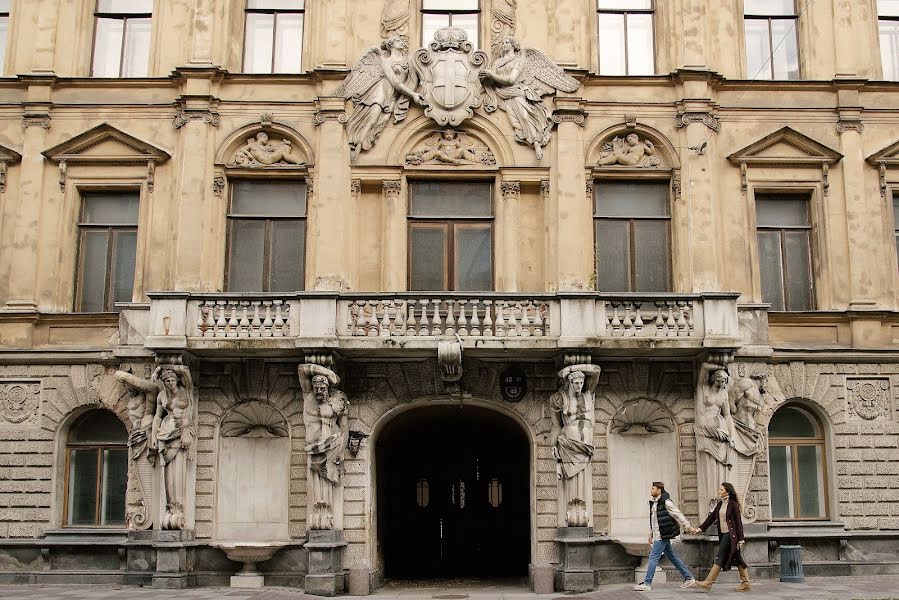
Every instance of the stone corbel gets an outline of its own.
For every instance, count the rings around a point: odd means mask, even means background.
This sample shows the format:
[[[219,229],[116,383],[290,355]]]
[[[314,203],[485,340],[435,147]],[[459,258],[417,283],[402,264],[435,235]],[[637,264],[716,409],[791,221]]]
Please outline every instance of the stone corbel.
[[[314,192],[314,182],[313,177],[305,177],[304,180],[306,187],[307,204],[311,204]]]
[[[550,182],[547,178],[540,181],[540,192],[543,199],[544,203],[548,201],[549,197],[550,189]],[[592,179],[588,183],[589,186],[592,186]]]
[[[58,183],[61,191],[65,191],[66,184],[67,178],[67,162],[64,160],[60,160],[58,165],[59,173]]]
[[[828,195],[829,189],[829,165],[826,163],[822,163],[822,177],[823,193],[825,197]]]
[[[274,117],[273,113],[269,112],[263,112],[260,116],[260,123],[262,127],[270,127],[274,121]]]
[[[441,377],[444,382],[455,382],[462,378],[462,342],[457,334],[455,341],[446,340],[444,341],[438,341],[438,362],[441,373]]]
[[[671,184],[671,190],[672,196],[675,201],[680,200],[682,196],[680,171],[676,170],[672,173]]]
[[[625,114],[625,125],[627,129],[632,129],[636,128],[637,122],[637,115],[633,114]]]
[[[352,179],[350,189],[352,198],[354,202],[358,202],[360,198],[361,192],[361,179]]]
[[[744,162],[740,162],[740,170],[741,192],[745,198],[748,190],[748,183],[747,164],[744,160]]]
[[[152,193],[154,191],[155,181],[155,160],[149,160],[148,163],[147,186],[148,192]]]
[[[720,121],[713,114],[704,112],[681,112],[676,115],[675,120],[675,128],[682,128],[692,123],[702,123],[714,132],[719,132],[721,127]]]
[[[588,176],[585,187],[586,193],[586,198],[588,202],[591,206],[594,201],[594,181],[592,177]]]
[[[5,160],[0,160],[0,193],[4,193],[6,190],[6,178],[7,168]]]
[[[880,163],[878,167],[879,173],[879,180],[880,194],[882,198],[886,199],[887,185],[886,178],[887,172],[886,163]]]
[[[224,175],[216,174],[213,179],[213,192],[216,197],[222,197],[226,182]]]

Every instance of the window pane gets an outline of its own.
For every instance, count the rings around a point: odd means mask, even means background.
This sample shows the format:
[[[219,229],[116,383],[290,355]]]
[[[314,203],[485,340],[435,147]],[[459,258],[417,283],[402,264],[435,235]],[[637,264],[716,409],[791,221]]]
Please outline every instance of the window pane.
[[[597,0],[597,9],[630,10],[648,10],[652,8],[652,0]]]
[[[4,71],[6,46],[7,44],[8,32],[9,18],[5,16],[0,18],[0,75],[2,75]]]
[[[455,229],[456,234],[455,241],[456,263],[455,270],[456,284],[455,289],[461,291],[485,291],[493,289],[492,274],[492,230],[490,225],[476,226],[461,226],[457,225]]]
[[[794,0],[744,0],[744,13],[755,15],[795,15],[795,10]]]
[[[306,187],[304,183],[291,182],[237,181],[233,183],[231,215],[255,215],[293,217],[306,217]]]
[[[422,8],[426,10],[479,10],[479,0],[422,0]]]
[[[816,422],[802,411],[791,407],[784,407],[777,410],[772,417],[769,426],[768,430],[770,438],[813,438],[821,436]]]
[[[745,27],[747,69],[746,74],[747,79],[759,78],[764,79],[771,78],[771,66],[769,62],[769,56],[770,50],[768,24],[768,20],[746,19],[744,23]]]
[[[893,198],[894,222],[894,229],[899,233],[899,195],[894,195]]]
[[[245,47],[243,71],[249,73],[270,73],[272,69],[272,60],[274,29],[274,14],[246,13]]]
[[[228,291],[257,292],[263,291],[263,273],[265,222],[261,220],[249,220],[231,219],[231,232],[228,287]]]
[[[0,0],[0,13],[7,13],[7,15],[10,11],[11,0]]]
[[[305,222],[298,220],[284,220],[282,221],[273,221],[271,225],[271,258],[269,291],[276,292],[290,292],[304,289],[305,230]]]
[[[769,450],[769,459],[772,518],[792,518],[792,469],[790,447],[770,445]]]
[[[92,193],[83,195],[83,213],[82,222],[93,224],[137,226],[139,210],[139,193],[134,193]]]
[[[124,20],[117,19],[97,18],[96,23],[92,76],[99,77],[119,77],[123,34],[124,30]]]
[[[422,14],[422,45],[426,45],[433,40],[435,32],[442,27],[446,27],[449,26],[449,15],[433,14]]]
[[[468,39],[475,48],[479,48],[478,22],[478,14],[455,14],[451,16],[451,22],[452,26],[462,29],[467,33]]]
[[[125,426],[115,414],[108,410],[92,410],[79,418],[73,426],[69,434],[69,443],[120,443],[124,444],[127,440],[128,434]]]
[[[301,69],[301,62],[303,27],[303,13],[283,14],[277,16],[277,38],[275,42],[275,72],[282,73],[299,73]]]
[[[123,525],[125,521],[125,501],[127,478],[127,449],[103,449],[103,471],[101,495],[101,525]]]
[[[411,280],[410,287],[411,291],[424,290],[431,291],[445,289],[446,247],[445,228],[438,227],[413,226],[410,231],[411,271]]]
[[[785,226],[809,226],[808,202],[806,197],[793,195],[779,196],[775,195],[756,195],[756,213],[758,226],[780,227]]]
[[[759,266],[762,297],[763,301],[772,305],[771,311],[784,311],[783,284],[782,278],[783,270],[780,245],[780,232],[774,231],[758,231],[758,240]]]
[[[824,486],[822,451],[822,446],[796,446],[798,467],[799,517],[825,517]]]
[[[106,311],[105,302],[105,295],[107,275],[107,255],[108,235],[106,231],[88,231],[82,231],[81,261],[82,265],[80,289],[80,303],[79,310],[83,312],[102,312]]]
[[[492,215],[491,184],[472,182],[411,182],[410,186],[411,200],[411,215],[417,217],[488,217]]]
[[[627,221],[596,220],[595,225],[595,235],[597,270],[597,283],[598,291],[609,291],[616,292],[631,291],[629,278],[630,262],[630,241]]]
[[[98,449],[71,449],[69,456],[68,501],[68,525],[92,526],[96,524],[96,498],[98,473],[97,471]]]
[[[304,8],[304,0],[247,0],[247,9],[300,10]]]
[[[899,0],[878,0],[877,3],[878,15],[883,16],[899,16]]]
[[[112,298],[113,303],[118,302],[132,302],[135,266],[136,262],[136,247],[137,231],[116,231],[114,235],[113,243],[114,249],[113,279]],[[110,310],[115,308],[111,305]]]
[[[148,69],[151,33],[152,19],[129,19],[126,24],[125,43],[122,70],[122,77],[147,77]]]
[[[635,292],[662,292],[669,291],[670,243],[668,221],[634,221],[635,274]]]
[[[879,21],[879,33],[883,75],[884,80],[899,80],[899,22],[895,21]]]
[[[813,306],[809,238],[807,231],[786,231],[782,233],[784,237],[785,267],[784,280],[786,284],[787,303],[786,310],[811,310]]]
[[[651,14],[630,14],[627,18],[628,75],[650,75],[655,73],[654,58],[653,20]]]
[[[598,18],[599,70],[602,75],[626,75],[624,23],[624,14],[607,14],[599,13]]]
[[[97,7],[97,12],[110,13],[147,14],[152,13],[153,4],[153,0],[98,0]]]
[[[773,61],[774,79],[783,80],[790,80],[799,79],[798,45],[796,27],[796,20],[771,20],[772,34],[771,42],[774,47]]]
[[[668,184],[646,183],[616,183],[602,182],[596,184],[594,211],[597,216],[656,217],[669,215],[668,198]]]

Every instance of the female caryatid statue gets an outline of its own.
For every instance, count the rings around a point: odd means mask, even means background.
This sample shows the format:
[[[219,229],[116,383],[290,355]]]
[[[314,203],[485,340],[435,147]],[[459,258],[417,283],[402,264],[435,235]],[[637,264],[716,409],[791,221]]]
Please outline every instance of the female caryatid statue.
[[[334,94],[352,100],[355,108],[348,121],[347,130],[351,152],[351,159],[355,160],[361,150],[370,149],[391,118],[397,123],[404,120],[408,111],[410,98],[425,106],[424,98],[414,91],[417,86],[415,71],[411,68],[407,45],[400,37],[390,37],[382,42],[379,47],[372,48],[363,55]]]
[[[540,99],[557,91],[574,92],[579,88],[579,82],[568,75],[545,55],[532,47],[522,49],[518,41],[511,37],[506,37],[501,44],[501,56],[493,63],[493,68],[480,71],[479,78],[485,89],[485,109],[492,113],[498,106],[506,112],[518,141],[533,146],[538,160],[543,158],[543,148],[549,143],[553,121]]]
[[[305,450],[309,456],[310,475],[309,500],[310,509],[308,523],[310,529],[333,529],[334,492],[340,481],[343,457],[348,438],[348,401],[344,392],[330,389],[339,383],[339,377],[331,370],[316,364],[301,364],[298,368],[299,383],[304,397],[303,409],[306,440]]]
[[[736,460],[735,445],[736,436],[733,419],[731,414],[728,390],[729,376],[723,364],[703,363],[700,368],[697,389],[694,430],[696,438],[697,463],[700,507],[705,501],[712,502],[721,483],[732,481],[732,469]]]
[[[589,467],[594,451],[593,441],[595,393],[600,374],[600,367],[590,364],[580,364],[566,367],[558,373],[561,383],[560,389],[550,397],[553,424],[549,440],[557,465],[557,475],[560,481],[560,513],[564,510],[567,526],[588,526],[591,500],[591,473]]]

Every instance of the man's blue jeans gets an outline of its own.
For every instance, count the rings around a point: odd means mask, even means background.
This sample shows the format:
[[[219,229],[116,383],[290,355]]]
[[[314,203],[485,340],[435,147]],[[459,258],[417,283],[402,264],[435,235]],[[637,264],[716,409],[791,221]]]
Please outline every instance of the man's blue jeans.
[[[654,542],[649,556],[646,575],[643,583],[650,585],[653,579],[656,568],[661,557],[664,554],[683,577],[685,581],[693,578],[693,575],[676,554],[671,544],[671,540],[660,540]]]

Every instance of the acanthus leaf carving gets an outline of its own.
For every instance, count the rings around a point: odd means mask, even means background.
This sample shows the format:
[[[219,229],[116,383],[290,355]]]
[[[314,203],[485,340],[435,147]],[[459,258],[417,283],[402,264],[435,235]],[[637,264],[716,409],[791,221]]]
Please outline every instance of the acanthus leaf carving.
[[[497,165],[494,154],[487,147],[476,145],[468,136],[450,128],[433,134],[423,142],[422,147],[407,154],[404,161],[408,165],[437,164],[460,165],[472,165],[479,164],[489,166]]]

